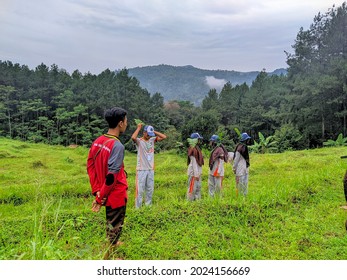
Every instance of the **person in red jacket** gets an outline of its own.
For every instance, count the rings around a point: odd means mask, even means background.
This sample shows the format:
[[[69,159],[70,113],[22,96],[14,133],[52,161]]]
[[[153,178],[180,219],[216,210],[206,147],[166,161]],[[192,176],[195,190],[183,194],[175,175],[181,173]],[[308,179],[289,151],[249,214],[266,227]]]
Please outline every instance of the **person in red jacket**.
[[[128,186],[126,177],[126,173],[124,169],[124,145],[120,142],[119,137],[127,129],[127,113],[123,108],[115,107],[105,111],[105,118],[109,128],[107,133],[100,136],[93,142],[90,148],[87,163],[87,170],[93,195],[95,196],[92,206],[93,212],[99,212],[102,205],[106,207],[106,220],[107,224],[106,231],[107,236],[112,246],[120,244],[119,240],[124,222],[126,210],[127,198],[128,200],[127,192]]]

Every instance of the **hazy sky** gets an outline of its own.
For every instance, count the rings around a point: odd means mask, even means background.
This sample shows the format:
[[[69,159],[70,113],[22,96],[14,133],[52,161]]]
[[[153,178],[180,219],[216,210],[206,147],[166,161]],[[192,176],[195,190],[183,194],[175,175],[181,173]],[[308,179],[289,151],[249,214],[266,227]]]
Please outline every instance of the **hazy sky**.
[[[55,64],[71,73],[77,69],[83,73],[90,72],[96,75],[108,68],[111,70],[163,64],[178,66],[191,65],[199,68],[212,70],[259,71],[265,68],[267,72],[279,68],[287,68],[285,51],[293,53],[292,45],[300,28],[308,29],[315,15],[327,12],[333,5],[340,6],[344,0],[181,0],[0,0],[0,60],[27,65],[32,69],[43,62],[48,66]]]

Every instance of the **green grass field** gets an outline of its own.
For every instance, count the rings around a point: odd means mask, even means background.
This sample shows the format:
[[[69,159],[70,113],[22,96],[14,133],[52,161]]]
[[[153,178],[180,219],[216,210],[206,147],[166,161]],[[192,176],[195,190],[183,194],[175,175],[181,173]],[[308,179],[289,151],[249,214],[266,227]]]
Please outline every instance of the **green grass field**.
[[[323,148],[312,150],[287,152],[280,154],[251,154],[249,194],[246,198],[235,196],[235,179],[230,165],[227,165],[222,197],[210,198],[207,194],[207,166],[204,166],[202,200],[193,202],[186,201],[186,156],[177,154],[173,151],[156,154],[155,192],[152,206],[135,209],[134,204],[136,154],[126,153],[125,165],[128,173],[129,195],[126,220],[121,238],[125,245],[119,247],[112,257],[128,260],[347,260],[347,233],[344,225],[347,218],[347,212],[339,207],[344,201],[342,180],[347,166],[347,161],[339,158],[347,153],[347,148]],[[93,200],[85,167],[88,149],[83,147],[72,148],[29,143],[0,138],[0,260],[93,260],[102,259],[107,248],[104,209],[99,213],[93,213],[90,209]]]

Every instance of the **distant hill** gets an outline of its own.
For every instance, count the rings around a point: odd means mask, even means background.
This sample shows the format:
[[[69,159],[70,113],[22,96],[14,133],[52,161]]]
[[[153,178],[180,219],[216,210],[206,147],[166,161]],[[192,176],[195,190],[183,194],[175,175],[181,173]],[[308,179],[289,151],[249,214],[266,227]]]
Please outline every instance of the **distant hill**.
[[[199,105],[208,93],[210,89],[214,88],[219,92],[228,81],[234,86],[236,85],[245,83],[251,85],[254,80],[260,72],[258,71],[246,72],[242,72],[222,70],[205,70],[194,67],[190,65],[186,66],[175,66],[165,65],[161,65],[141,67],[137,67],[128,69],[129,75],[138,79],[141,87],[146,89],[152,94],[158,92],[163,96],[165,101],[176,100],[185,100],[193,102],[195,105]],[[286,74],[286,69],[278,69],[273,72],[267,74],[272,75],[277,75]]]

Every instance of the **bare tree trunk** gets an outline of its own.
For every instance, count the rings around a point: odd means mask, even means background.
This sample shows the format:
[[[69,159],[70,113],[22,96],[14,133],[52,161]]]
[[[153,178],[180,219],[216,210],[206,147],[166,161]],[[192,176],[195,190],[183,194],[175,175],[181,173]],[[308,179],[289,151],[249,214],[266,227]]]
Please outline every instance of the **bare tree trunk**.
[[[322,139],[324,139],[325,135],[325,120],[324,115],[322,112],[321,118],[321,122],[322,128],[321,126],[322,132]]]
[[[9,130],[10,138],[12,138],[12,134],[11,119],[11,114],[9,109],[8,112],[8,120]]]
[[[346,114],[344,114],[343,119],[343,135],[345,138],[346,134]],[[343,112],[347,111],[346,110],[346,107],[344,102],[343,104]]]

